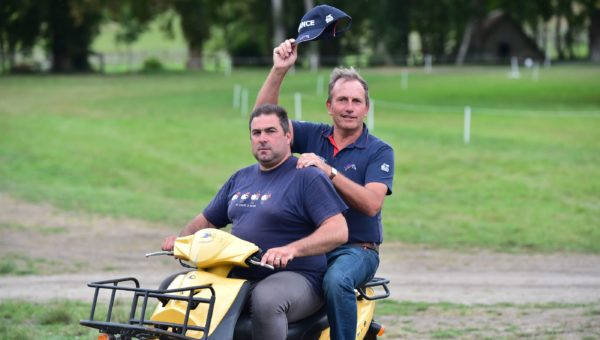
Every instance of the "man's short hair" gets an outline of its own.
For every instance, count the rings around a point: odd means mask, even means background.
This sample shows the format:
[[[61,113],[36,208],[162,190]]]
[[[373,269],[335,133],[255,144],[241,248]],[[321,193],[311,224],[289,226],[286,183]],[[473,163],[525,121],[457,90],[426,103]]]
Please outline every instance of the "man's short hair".
[[[263,105],[256,107],[252,112],[250,116],[249,123],[249,128],[251,131],[251,124],[254,118],[263,115],[268,115],[272,114],[277,116],[279,120],[284,133],[289,133],[289,122],[288,115],[284,108],[280,106],[272,104],[263,104]]]
[[[328,91],[328,97],[327,102],[331,102],[332,98],[332,91],[335,84],[338,80],[343,79],[346,81],[351,80],[357,80],[362,86],[364,90],[365,94],[365,102],[368,107],[369,101],[368,86],[366,82],[353,67],[348,68],[340,67],[335,67],[331,73]]]

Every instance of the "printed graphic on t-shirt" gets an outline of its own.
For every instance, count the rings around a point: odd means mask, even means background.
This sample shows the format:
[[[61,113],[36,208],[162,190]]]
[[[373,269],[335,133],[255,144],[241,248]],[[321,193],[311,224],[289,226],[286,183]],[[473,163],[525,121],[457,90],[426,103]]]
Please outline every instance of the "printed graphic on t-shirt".
[[[266,193],[268,194],[263,194],[260,199],[260,203],[263,204],[268,201],[271,197],[271,193]]]
[[[252,208],[256,207],[258,203],[265,204],[272,196],[271,192],[263,194],[259,191],[254,193],[248,192],[243,193],[237,192],[232,196],[231,200],[231,204],[234,206],[239,207]]]

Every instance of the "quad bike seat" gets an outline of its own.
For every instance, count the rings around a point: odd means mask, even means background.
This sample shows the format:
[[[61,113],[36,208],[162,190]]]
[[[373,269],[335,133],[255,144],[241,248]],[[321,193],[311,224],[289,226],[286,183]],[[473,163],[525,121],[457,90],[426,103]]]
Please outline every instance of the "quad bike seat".
[[[306,318],[293,323],[289,323],[288,330],[287,340],[299,340],[318,339],[322,331],[329,326],[326,313],[326,308],[324,305],[315,313]],[[239,316],[239,318],[235,328],[234,336],[234,340],[238,340],[249,339],[252,333],[252,326],[250,316],[247,312]]]

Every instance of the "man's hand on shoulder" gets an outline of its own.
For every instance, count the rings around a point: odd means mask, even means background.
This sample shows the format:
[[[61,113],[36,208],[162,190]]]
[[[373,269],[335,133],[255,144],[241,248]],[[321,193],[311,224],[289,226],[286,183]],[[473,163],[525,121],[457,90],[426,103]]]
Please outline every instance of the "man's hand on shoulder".
[[[312,166],[316,167],[322,171],[326,176],[330,177],[331,170],[331,166],[328,165],[323,158],[313,153],[304,153],[299,156],[297,164],[297,168],[304,168]]]

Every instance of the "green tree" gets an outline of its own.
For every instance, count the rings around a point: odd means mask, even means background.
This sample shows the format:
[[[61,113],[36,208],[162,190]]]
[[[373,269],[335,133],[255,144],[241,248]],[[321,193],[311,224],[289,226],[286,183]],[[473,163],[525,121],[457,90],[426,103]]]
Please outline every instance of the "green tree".
[[[369,6],[369,18],[372,28],[372,33],[371,44],[376,53],[376,59],[384,61],[387,64],[392,64],[396,58],[402,60],[408,55],[409,49],[409,45],[410,22],[409,22],[411,3],[409,0],[400,0],[396,1],[380,0]]]
[[[588,45],[589,55],[589,59],[594,62],[600,62],[600,1],[596,0],[588,0],[584,3],[589,15]]]
[[[36,43],[41,33],[41,26],[39,25],[40,9],[33,0],[3,0],[0,4],[0,68],[4,72],[15,67],[15,55],[17,51],[28,53]]]
[[[42,21],[46,26],[43,34],[51,54],[52,65],[50,69],[54,72],[86,72],[92,70],[88,60],[90,52],[90,47],[95,37],[99,32],[99,26],[102,21],[101,0],[47,0],[39,3],[43,11]]]
[[[411,29],[418,32],[421,38],[421,46],[423,54],[428,54],[442,58],[447,58],[456,53],[465,28],[470,17],[470,0],[422,0],[422,1],[411,1],[410,24]]]
[[[200,69],[202,66],[202,51],[203,43],[210,37],[210,27],[212,23],[207,2],[202,0],[173,0],[172,6],[176,13],[180,16],[181,28],[188,46],[188,60],[185,66],[189,69]]]

